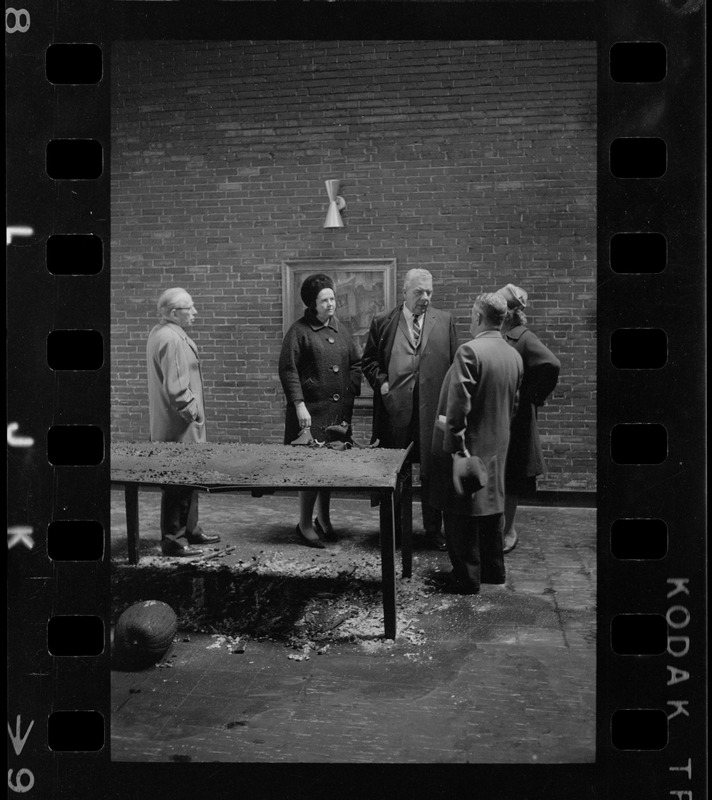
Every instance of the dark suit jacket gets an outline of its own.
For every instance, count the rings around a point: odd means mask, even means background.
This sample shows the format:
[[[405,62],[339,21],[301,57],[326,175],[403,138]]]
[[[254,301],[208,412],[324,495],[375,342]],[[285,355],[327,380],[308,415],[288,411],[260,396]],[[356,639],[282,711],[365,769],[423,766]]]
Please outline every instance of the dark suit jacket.
[[[503,338],[498,330],[485,332],[459,348],[442,386],[437,412],[446,421],[436,423],[432,442],[433,452],[431,482],[431,504],[447,513],[471,516],[484,516],[503,512],[505,495],[504,474],[510,431],[510,423],[523,373],[523,364],[520,356]],[[456,495],[452,480],[452,454],[464,450],[482,459],[488,470],[487,485],[470,497],[462,499]]]
[[[430,306],[426,313],[421,336],[418,384],[420,431],[419,435],[421,475],[428,475],[429,469],[431,440],[440,388],[458,346],[455,328],[451,314]],[[390,447],[404,446],[396,437],[386,404],[381,393],[381,387],[388,379],[388,366],[402,311],[402,304],[396,308],[379,315],[372,320],[362,360],[363,371],[374,392],[372,441],[379,439],[381,446]]]

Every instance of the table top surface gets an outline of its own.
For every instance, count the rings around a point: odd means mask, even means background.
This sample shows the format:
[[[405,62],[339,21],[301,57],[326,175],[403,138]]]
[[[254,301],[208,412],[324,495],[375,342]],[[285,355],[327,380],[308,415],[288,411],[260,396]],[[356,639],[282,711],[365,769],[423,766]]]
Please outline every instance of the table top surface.
[[[165,485],[183,485],[207,490],[246,489],[395,489],[398,475],[409,451],[403,449],[369,448],[339,451],[330,449],[275,444],[126,442],[112,444],[110,448],[111,481],[116,484]]]

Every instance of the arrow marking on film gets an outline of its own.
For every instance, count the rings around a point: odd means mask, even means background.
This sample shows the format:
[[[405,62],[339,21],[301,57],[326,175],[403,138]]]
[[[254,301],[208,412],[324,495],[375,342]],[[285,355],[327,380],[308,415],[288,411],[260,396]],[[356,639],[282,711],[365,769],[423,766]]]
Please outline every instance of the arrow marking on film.
[[[32,538],[33,532],[33,528],[28,526],[13,526],[8,528],[7,537],[12,537],[8,542],[8,549],[14,547],[17,543],[22,542],[28,549],[32,549],[34,545]]]
[[[13,734],[9,721],[7,726],[9,735],[16,755],[19,756],[24,748],[26,741],[34,724],[34,720],[31,720],[23,737],[21,734],[21,716],[17,714],[16,725],[16,729]]]

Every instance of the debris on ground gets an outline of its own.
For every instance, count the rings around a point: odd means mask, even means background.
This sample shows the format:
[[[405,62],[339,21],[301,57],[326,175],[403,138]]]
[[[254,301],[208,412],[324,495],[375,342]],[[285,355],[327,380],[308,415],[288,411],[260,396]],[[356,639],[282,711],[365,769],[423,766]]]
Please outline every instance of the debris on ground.
[[[211,638],[214,640],[212,644],[208,645],[205,649],[221,649],[225,648],[228,652],[244,652],[245,649],[241,636],[232,636],[228,635],[214,634]]]
[[[298,653],[292,653],[287,656],[288,659],[296,661],[304,661],[310,659],[310,655],[311,647],[309,644],[305,644]]]
[[[233,546],[222,548],[196,561],[188,562],[142,555],[140,565],[115,565],[112,573],[113,607],[120,610],[128,601],[135,602],[150,587],[151,596],[170,601],[178,616],[183,641],[190,641],[189,632],[208,634],[214,637],[209,649],[224,649],[230,653],[244,653],[246,640],[282,641],[295,651],[288,656],[293,661],[307,660],[311,652],[324,654],[332,644],[360,644],[370,651],[391,647],[384,638],[381,556],[379,551],[368,551],[345,540],[335,547],[316,552],[263,551],[237,558]],[[418,617],[449,608],[458,599],[446,597],[428,581],[427,571],[420,569],[412,578],[397,580],[396,617],[397,641],[414,647],[425,644],[425,636]]]

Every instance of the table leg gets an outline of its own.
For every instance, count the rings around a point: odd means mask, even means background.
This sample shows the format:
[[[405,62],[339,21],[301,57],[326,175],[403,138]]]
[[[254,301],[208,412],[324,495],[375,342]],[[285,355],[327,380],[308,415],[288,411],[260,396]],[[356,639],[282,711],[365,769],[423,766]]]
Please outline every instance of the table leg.
[[[382,494],[380,506],[380,527],[382,582],[385,634],[387,639],[396,639],[396,596],[395,573],[395,552],[396,520],[395,496],[393,492]]]
[[[408,578],[412,577],[412,465],[408,460],[403,466],[400,476],[400,490],[399,495],[401,527],[402,578]]]
[[[139,558],[139,522],[138,495],[139,489],[138,484],[126,484],[125,489],[126,519],[127,525],[128,549],[128,559],[130,564],[138,564]]]

